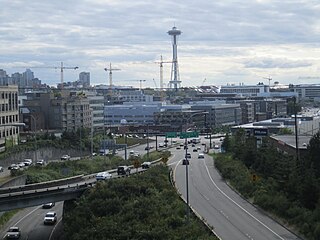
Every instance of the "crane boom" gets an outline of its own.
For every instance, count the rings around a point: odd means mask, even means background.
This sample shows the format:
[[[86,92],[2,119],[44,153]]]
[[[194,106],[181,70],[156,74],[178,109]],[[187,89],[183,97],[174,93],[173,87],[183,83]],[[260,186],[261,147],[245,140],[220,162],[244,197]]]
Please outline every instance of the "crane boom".
[[[62,70],[66,69],[70,69],[75,70],[79,68],[78,66],[72,67],[66,67],[62,64],[64,63],[62,61],[61,64],[58,68],[58,66],[43,66],[29,67],[32,68],[45,68],[56,69],[60,69],[60,76],[61,84],[61,88],[63,88],[64,78],[63,72],[65,72]]]
[[[160,61],[154,62],[160,65],[160,93],[162,99],[163,95],[162,97],[163,94],[163,63],[173,63],[173,61],[163,61],[162,54],[160,57]]]
[[[111,96],[112,94],[112,71],[120,71],[121,69],[116,68],[112,68],[111,63],[111,61],[108,69],[107,67],[103,69],[108,72],[109,70],[109,89]]]

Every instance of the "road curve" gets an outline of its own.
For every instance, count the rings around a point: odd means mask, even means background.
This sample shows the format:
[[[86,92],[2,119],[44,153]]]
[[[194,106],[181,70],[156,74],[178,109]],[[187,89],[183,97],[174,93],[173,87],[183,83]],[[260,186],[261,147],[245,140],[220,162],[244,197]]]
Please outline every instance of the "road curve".
[[[267,216],[245,200],[232,190],[225,182],[214,167],[212,158],[205,154],[205,159],[197,159],[198,153],[193,151],[190,147],[188,151],[192,156],[189,167],[189,202],[192,208],[201,216],[205,219],[210,226],[213,226],[215,233],[222,239],[235,239],[239,240],[258,239],[274,240],[282,239],[291,240],[299,238],[291,232]],[[174,171],[174,177],[176,186],[178,190],[186,200],[186,166],[182,165],[180,160],[184,157],[185,150],[173,150],[174,157],[169,162]]]

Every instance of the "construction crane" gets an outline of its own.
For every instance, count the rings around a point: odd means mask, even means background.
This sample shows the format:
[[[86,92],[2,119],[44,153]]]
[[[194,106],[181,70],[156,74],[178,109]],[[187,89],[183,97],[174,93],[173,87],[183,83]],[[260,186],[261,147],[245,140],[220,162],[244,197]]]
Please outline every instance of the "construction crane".
[[[62,64],[64,63],[62,61],[60,67],[50,66],[43,66],[29,67],[32,68],[47,68],[56,69],[60,69],[61,86],[62,89],[64,85],[64,75],[63,73],[65,69],[70,69],[75,70],[79,68],[78,66],[72,67],[66,67]]]
[[[142,82],[146,82],[148,80],[124,80],[127,81],[136,81],[140,83],[140,84],[139,87],[140,85],[139,90],[142,90]]]
[[[270,82],[272,79],[270,76],[268,77],[263,77],[263,79],[267,79],[269,82],[269,88],[270,86]]]
[[[111,61],[109,67],[110,68],[104,68],[104,70],[108,72],[109,70],[109,87],[110,95],[112,95],[112,71],[120,71],[121,69],[116,68],[112,68],[111,63]]]
[[[153,77],[153,81],[157,90],[158,87],[157,84],[154,78]]]
[[[173,61],[163,61],[162,54],[160,57],[160,61],[158,62],[154,62],[160,65],[160,93],[162,99],[163,96],[163,63],[173,63]]]

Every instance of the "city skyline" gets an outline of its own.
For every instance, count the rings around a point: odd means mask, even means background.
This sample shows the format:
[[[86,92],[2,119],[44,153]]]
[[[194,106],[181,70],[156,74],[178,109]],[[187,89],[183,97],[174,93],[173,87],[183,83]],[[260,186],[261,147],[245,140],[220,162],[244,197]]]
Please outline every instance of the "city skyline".
[[[127,0],[115,1],[108,0],[54,1],[42,1],[36,0],[31,2],[0,0],[2,7],[0,11],[0,69],[4,69],[9,75],[30,68],[43,83],[54,85],[60,83],[60,62],[69,67],[79,66],[77,70],[64,70],[64,82],[77,81],[80,72],[90,72],[92,85],[109,84],[108,72],[104,71],[111,61],[112,66],[121,70],[113,73],[113,85],[133,85],[139,88],[139,82],[129,82],[124,80],[137,80],[146,79],[142,87],[155,87],[154,78],[159,88],[159,64],[155,63],[162,55],[165,61],[172,61],[172,44],[167,32],[175,25],[182,33],[178,40],[178,57],[181,86],[240,84],[252,85],[261,82],[269,85],[268,78],[283,84],[317,83],[320,79],[319,68],[320,46],[320,23],[317,18],[320,5],[313,1],[276,1],[268,0],[246,1],[217,1],[213,2],[201,0],[196,3],[190,0],[173,2],[165,0],[158,4],[144,0],[132,2]],[[164,64],[164,83],[168,83],[170,79],[171,64]],[[46,67],[57,67],[57,69],[44,68]]]

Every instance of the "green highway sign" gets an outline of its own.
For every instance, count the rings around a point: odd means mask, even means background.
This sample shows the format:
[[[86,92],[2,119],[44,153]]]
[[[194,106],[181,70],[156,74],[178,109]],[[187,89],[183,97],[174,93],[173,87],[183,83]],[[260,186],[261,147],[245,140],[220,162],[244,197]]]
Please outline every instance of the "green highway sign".
[[[167,132],[166,134],[166,138],[176,138],[177,137],[177,133],[175,132]]]
[[[199,137],[199,133],[197,132],[180,132],[180,139],[190,138]]]

